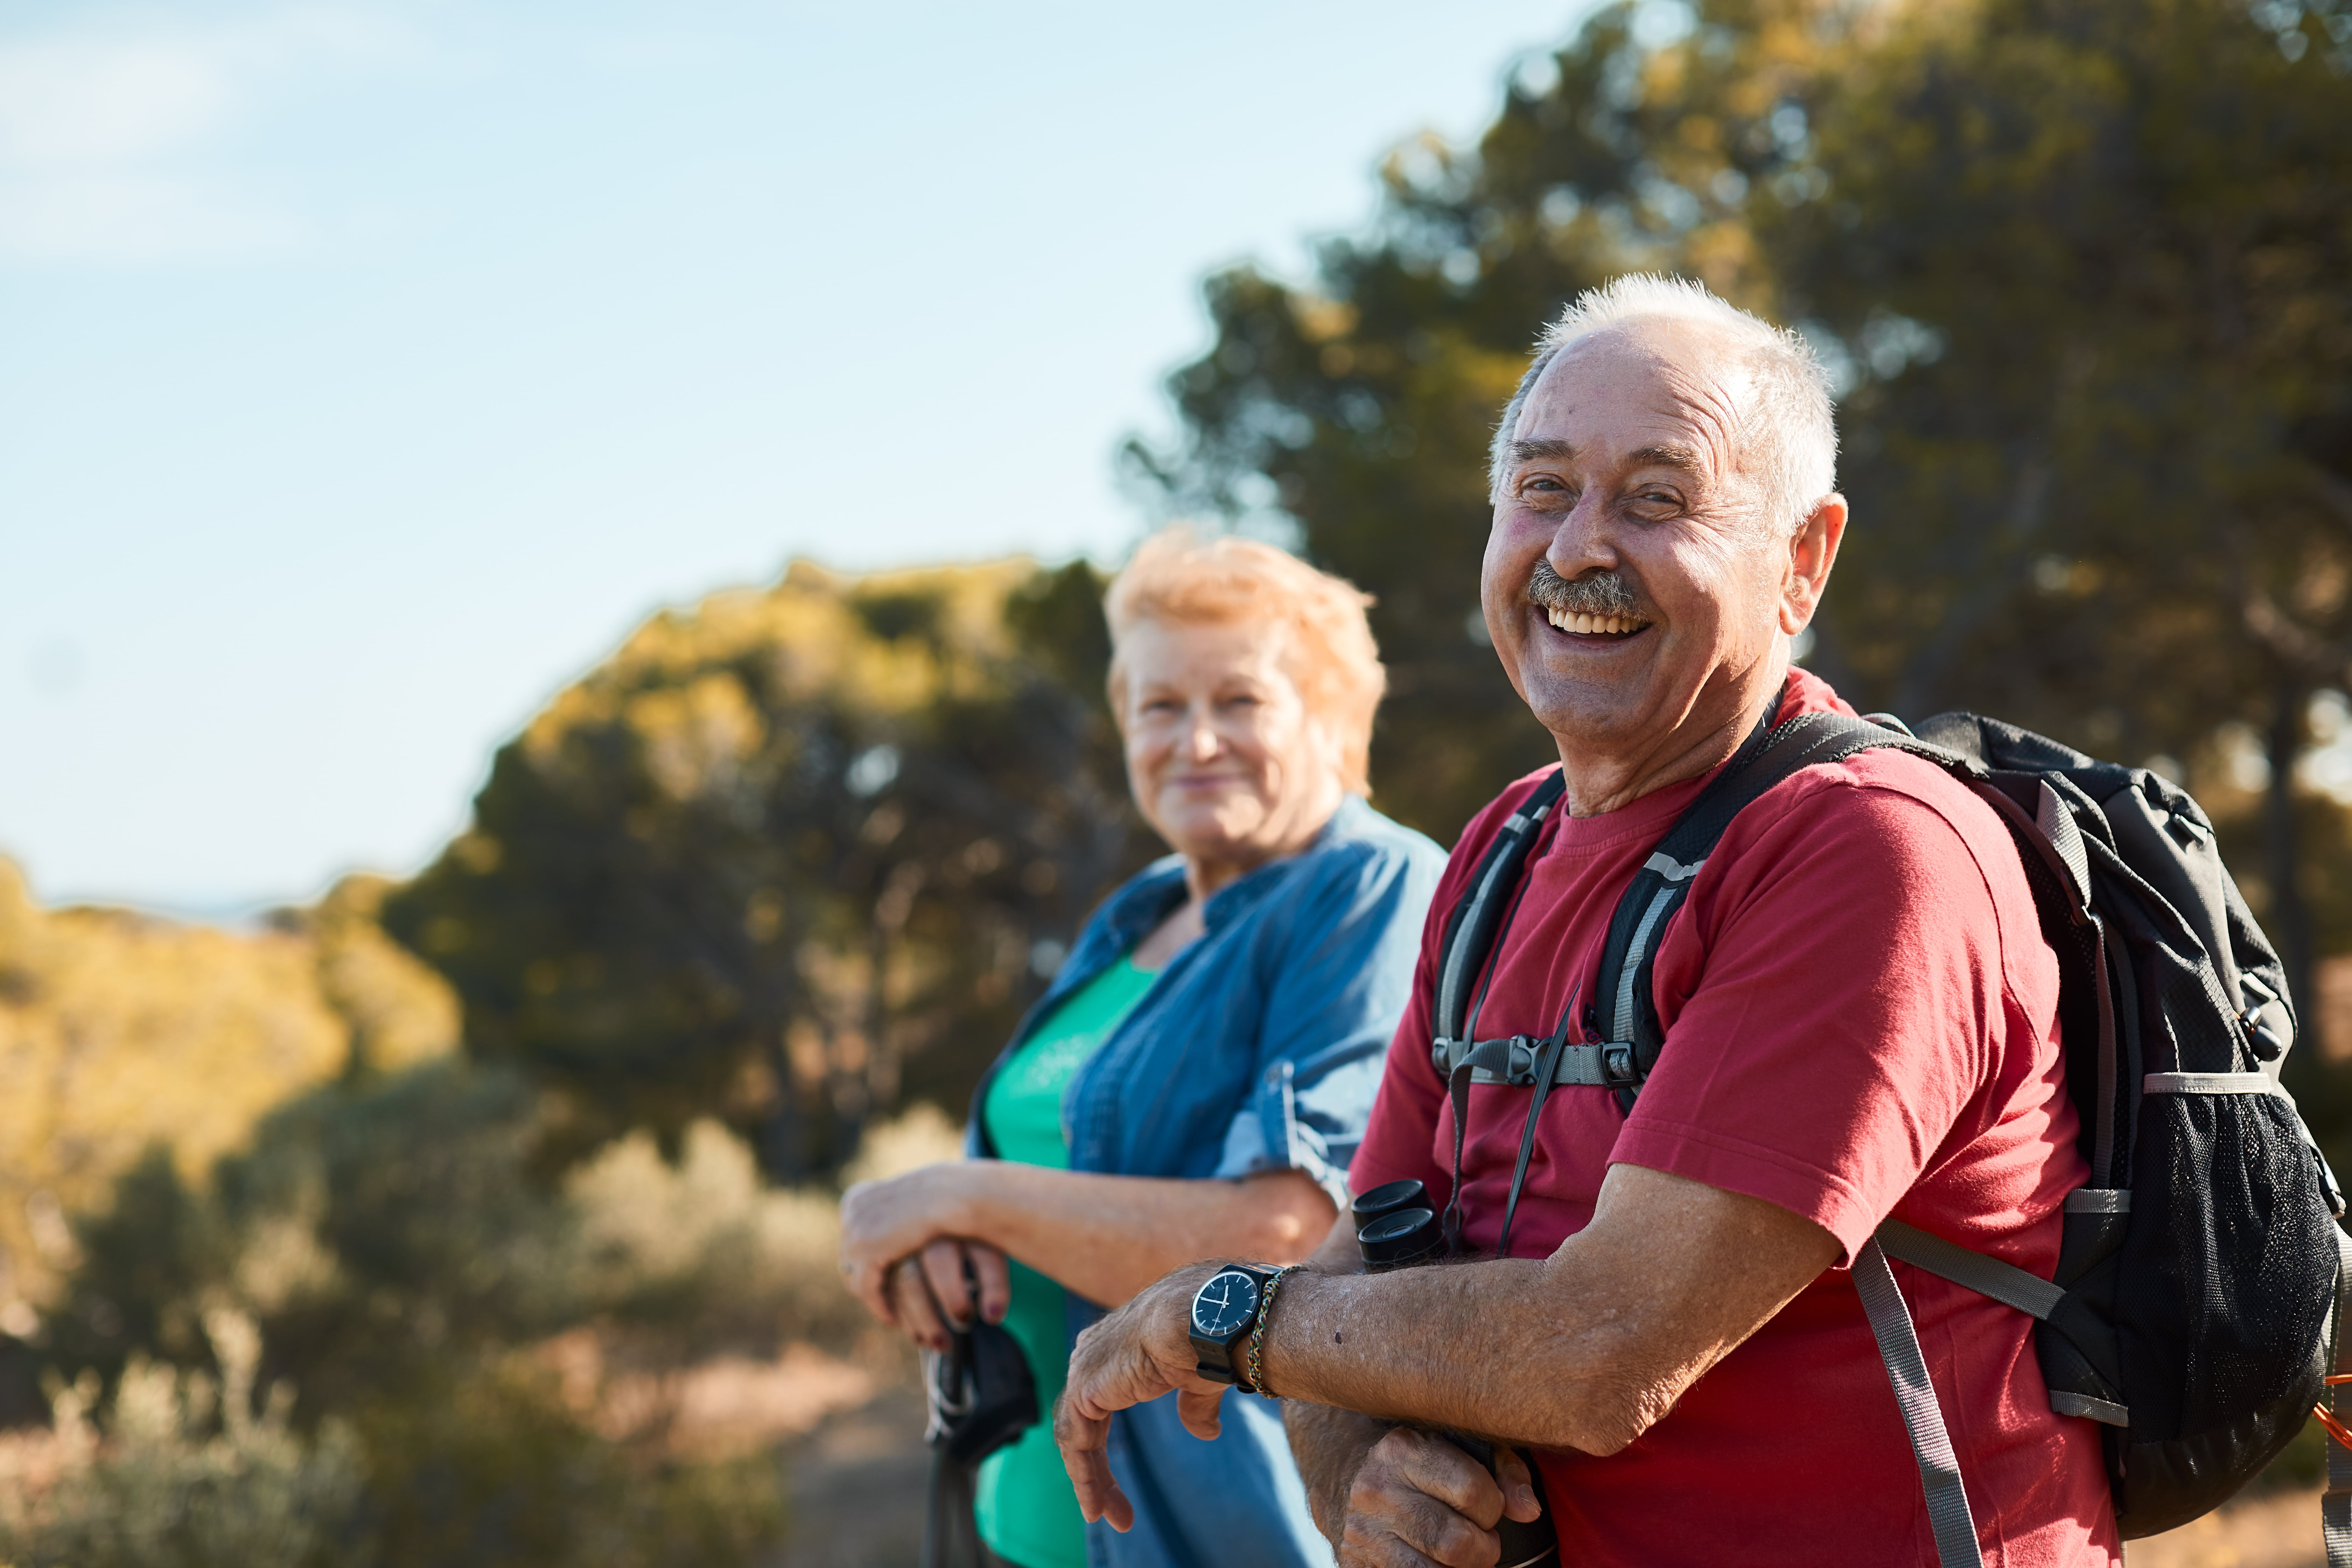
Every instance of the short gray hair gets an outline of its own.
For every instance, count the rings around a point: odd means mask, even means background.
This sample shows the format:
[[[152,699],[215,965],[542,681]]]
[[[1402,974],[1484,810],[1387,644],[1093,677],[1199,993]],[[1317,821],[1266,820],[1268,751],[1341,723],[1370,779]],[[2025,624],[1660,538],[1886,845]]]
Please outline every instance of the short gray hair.
[[[1496,431],[1490,457],[1490,500],[1499,499],[1511,468],[1511,447],[1522,410],[1535,385],[1558,355],[1572,343],[1606,328],[1643,319],[1669,317],[1720,328],[1742,352],[1754,382],[1758,425],[1755,457],[1765,479],[1768,509],[1791,532],[1834,488],[1837,440],[1829,374],[1804,338],[1733,306],[1695,281],[1635,272],[1580,294],[1539,336],[1532,361],[1507,405]]]

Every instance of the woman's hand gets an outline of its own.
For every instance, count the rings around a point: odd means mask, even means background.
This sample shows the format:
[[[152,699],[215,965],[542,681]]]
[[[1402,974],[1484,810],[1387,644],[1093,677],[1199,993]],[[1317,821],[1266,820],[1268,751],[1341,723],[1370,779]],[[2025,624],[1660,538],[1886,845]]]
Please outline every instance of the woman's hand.
[[[944,1237],[891,1266],[887,1275],[896,1323],[920,1347],[943,1353],[950,1349],[949,1333],[969,1328],[974,1312],[991,1323],[1001,1322],[1010,1304],[1009,1268],[1003,1253],[982,1242]]]
[[[840,1268],[847,1288],[882,1321],[901,1327],[889,1276],[895,1266],[944,1237],[951,1237],[969,1232],[967,1200],[986,1167],[978,1162],[931,1164],[890,1179],[856,1184],[842,1201]]]

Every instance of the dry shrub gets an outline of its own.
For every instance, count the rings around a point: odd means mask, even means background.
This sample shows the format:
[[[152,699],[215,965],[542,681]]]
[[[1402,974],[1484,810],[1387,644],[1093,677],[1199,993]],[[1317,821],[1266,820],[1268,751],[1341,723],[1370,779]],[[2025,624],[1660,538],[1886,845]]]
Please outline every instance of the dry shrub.
[[[773,1447],[906,1373],[904,1346],[868,1321],[838,1280],[838,1201],[829,1193],[766,1186],[745,1143],[713,1121],[691,1124],[670,1160],[647,1133],[620,1138],[552,1184],[533,1164],[544,1103],[514,1074],[448,1058],[312,1092],[265,1118],[252,1147],[193,1184],[159,1155],[118,1182],[113,1207],[77,1227],[82,1261],[48,1327],[64,1367],[98,1369],[59,1394],[55,1429],[0,1448],[7,1546],[0,1562],[86,1567],[583,1568],[672,1561],[720,1567],[751,1563],[782,1530]],[[875,1128],[857,1172],[881,1175],[957,1153],[956,1130],[934,1110]]]
[[[366,1546],[348,1563],[383,1568],[635,1568],[653,1563],[693,1563],[698,1568],[743,1568],[782,1535],[784,1516],[779,1474],[763,1454],[688,1463],[608,1440],[582,1423],[565,1405],[557,1378],[530,1356],[507,1355],[469,1369],[449,1364],[404,1399],[374,1403],[354,1419],[367,1459],[368,1485],[360,1533]]]
[[[635,1133],[615,1142],[571,1174],[564,1191],[578,1225],[582,1298],[625,1324],[668,1331],[705,1354],[713,1346],[770,1348],[795,1339],[840,1352],[854,1346],[866,1320],[838,1280],[838,1205],[830,1195],[765,1187],[749,1147],[718,1123],[705,1120],[688,1129],[677,1163],[663,1160],[650,1134]]]
[[[290,1401],[280,1384],[257,1415],[253,1408],[253,1381],[261,1346],[251,1319],[217,1310],[207,1317],[224,1378],[134,1357],[102,1405],[93,1373],[53,1391],[53,1426],[47,1431],[14,1435],[0,1446],[0,1552],[21,1568],[316,1568],[342,1563],[362,1492],[362,1462],[349,1427],[331,1420],[303,1435],[288,1422]]]

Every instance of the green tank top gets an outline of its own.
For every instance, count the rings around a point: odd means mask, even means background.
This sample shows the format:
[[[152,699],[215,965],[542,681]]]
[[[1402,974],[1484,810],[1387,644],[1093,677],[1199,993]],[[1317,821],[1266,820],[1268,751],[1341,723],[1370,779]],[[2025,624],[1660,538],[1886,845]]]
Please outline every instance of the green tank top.
[[[976,1479],[975,1513],[979,1532],[991,1550],[1019,1568],[1086,1568],[1085,1524],[1052,1435],[1049,1415],[1065,1384],[1067,1363],[1066,1292],[1055,1281],[1015,1261],[1011,1263],[1011,1301],[1003,1326],[1024,1349],[1034,1378],[1042,1421],[982,1462]],[[1070,1163],[1060,1112],[1064,1092],[1076,1074],[1149,989],[1155,973],[1139,970],[1126,957],[1065,999],[995,1075],[981,1111],[988,1137],[1002,1159],[1064,1169]]]

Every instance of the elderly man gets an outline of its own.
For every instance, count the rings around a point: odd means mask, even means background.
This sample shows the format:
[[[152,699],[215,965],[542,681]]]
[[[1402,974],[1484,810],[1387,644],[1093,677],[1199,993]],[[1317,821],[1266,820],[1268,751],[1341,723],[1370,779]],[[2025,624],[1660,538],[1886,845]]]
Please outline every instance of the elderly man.
[[[1345,1216],[1307,1268],[1265,1289],[1232,1358],[1241,1377],[1284,1399],[1315,1516],[1347,1564],[1494,1564],[1498,1521],[1538,1512],[1519,1457],[1502,1448],[1496,1479],[1430,1427],[1483,1434],[1526,1450],[1541,1470],[1565,1564],[1934,1563],[1923,1484],[1849,1268],[1889,1215],[2048,1276],[2057,1256],[2063,1195],[2084,1177],[2056,1037],[2058,973],[2010,837],[1990,808],[1927,762],[1885,749],[1798,772],[1738,813],[1655,942],[1653,996],[1666,1043],[1631,1110],[1605,1086],[1553,1089],[1522,1146],[1532,1089],[1500,1082],[1471,1088],[1458,1150],[1447,1083],[1432,1061],[1433,967],[1447,918],[1504,822],[1551,771],[1514,784],[1465,830],[1429,920],[1413,990],[1350,1181],[1356,1191],[1408,1176],[1458,1200],[1468,1265],[1363,1275]],[[1476,1035],[1607,1039],[1591,992],[1614,906],[1672,823],[1760,726],[1843,703],[1790,657],[1827,583],[1846,521],[1826,379],[1802,342],[1686,284],[1632,277],[1581,298],[1547,334],[1498,430],[1481,598],[1495,646],[1516,689],[1559,744],[1564,795],[1540,829],[1478,1001]],[[2120,1561],[2095,1426],[2051,1414],[2023,1314],[1904,1266],[1898,1271],[1948,1422],[1987,1563],[2076,1565]],[[1102,1451],[1108,1413],[1172,1391],[1192,1430],[1213,1432],[1222,1384],[1201,1375],[1190,1310],[1218,1264],[1180,1268],[1087,1334],[1075,1352],[1056,1434],[1085,1510],[1119,1524],[1129,1510]],[[1525,1172],[1506,1248],[1507,1194]]]

